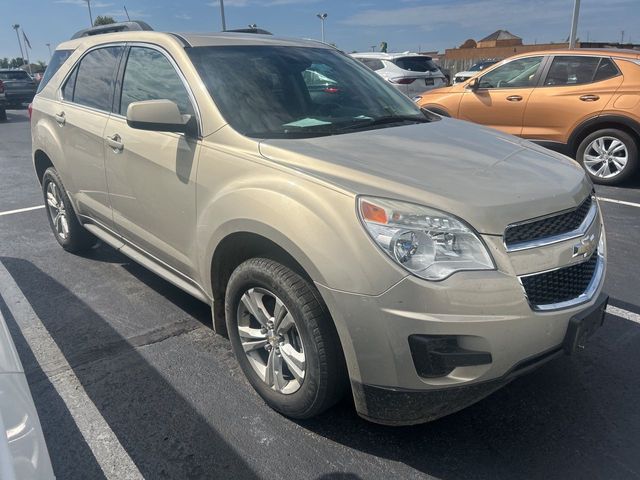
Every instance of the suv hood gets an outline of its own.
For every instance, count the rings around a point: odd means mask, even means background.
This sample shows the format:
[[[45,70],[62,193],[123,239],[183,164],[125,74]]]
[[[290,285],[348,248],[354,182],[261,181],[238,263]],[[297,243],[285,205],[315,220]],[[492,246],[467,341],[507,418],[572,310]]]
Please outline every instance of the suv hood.
[[[481,233],[501,235],[508,224],[549,214],[577,206],[592,191],[592,186],[580,166],[572,160],[521,139],[462,121],[443,118],[431,123],[378,129],[348,134],[302,139],[273,139],[260,141],[260,154],[271,160],[285,165],[354,194],[376,195],[415,202],[451,213],[465,220]]]

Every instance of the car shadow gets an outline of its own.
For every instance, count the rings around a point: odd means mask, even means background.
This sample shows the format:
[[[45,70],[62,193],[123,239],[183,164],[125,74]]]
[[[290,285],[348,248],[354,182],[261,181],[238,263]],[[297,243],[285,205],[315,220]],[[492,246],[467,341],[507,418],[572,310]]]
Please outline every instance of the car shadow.
[[[0,256],[0,261],[7,269],[73,370],[84,389],[141,473],[144,478],[255,478],[256,474],[220,434],[145,358],[139,349],[132,345],[104,319],[64,286],[27,260]],[[70,459],[68,449],[92,457],[78,435],[67,438],[65,421],[69,414],[62,401],[45,406],[36,404],[40,418],[45,420],[43,428],[57,478],[98,478],[102,475],[91,476],[91,468],[84,470],[84,461]],[[43,380],[43,373],[23,339],[16,343],[30,384]],[[86,353],[87,347],[95,338],[99,339],[102,350],[89,357]]]
[[[12,123],[26,123],[30,122],[28,115],[21,114],[17,114],[10,110],[7,110],[7,120],[5,121],[0,121],[0,124],[5,123],[3,124]]]

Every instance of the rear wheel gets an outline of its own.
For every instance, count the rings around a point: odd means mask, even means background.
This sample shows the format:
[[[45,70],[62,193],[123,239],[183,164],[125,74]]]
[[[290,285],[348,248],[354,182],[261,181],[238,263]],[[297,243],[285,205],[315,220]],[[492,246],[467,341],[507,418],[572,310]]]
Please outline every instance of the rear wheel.
[[[619,184],[630,178],[637,169],[638,161],[638,146],[634,138],[626,132],[616,129],[603,129],[588,135],[581,143],[577,151],[576,160],[580,162],[594,183],[609,185]]]
[[[88,249],[96,244],[97,239],[81,225],[77,218],[73,209],[67,193],[54,167],[50,167],[45,172],[43,176],[42,185],[46,211],[51,228],[58,243],[67,251],[72,252],[76,252]]]
[[[345,392],[347,381],[343,355],[333,323],[311,284],[291,269],[275,261],[262,258],[253,258],[242,263],[232,274],[227,287],[225,307],[228,333],[236,357],[243,371],[256,391],[271,407],[289,417],[301,419],[313,417],[338,402]]]

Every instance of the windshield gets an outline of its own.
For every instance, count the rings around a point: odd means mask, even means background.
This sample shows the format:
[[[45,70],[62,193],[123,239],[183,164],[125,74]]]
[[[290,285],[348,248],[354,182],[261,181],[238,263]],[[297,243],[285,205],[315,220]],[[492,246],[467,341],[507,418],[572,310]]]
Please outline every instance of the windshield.
[[[257,138],[296,138],[339,134],[370,128],[381,128],[409,122],[424,122],[428,119],[411,100],[386,83],[382,78],[355,60],[333,49],[283,46],[217,46],[191,48],[187,51],[221,113],[233,128],[244,135]]]
[[[27,73],[23,71],[4,71],[0,73],[0,80],[6,81],[15,80],[23,80],[30,81],[31,77]]]
[[[409,57],[403,57],[395,59],[394,62],[398,67],[404,70],[418,72],[434,72],[438,70],[438,68],[435,64],[430,57],[411,56]]]
[[[481,62],[473,65],[469,70],[470,71],[480,71],[487,67],[492,65],[497,62]]]

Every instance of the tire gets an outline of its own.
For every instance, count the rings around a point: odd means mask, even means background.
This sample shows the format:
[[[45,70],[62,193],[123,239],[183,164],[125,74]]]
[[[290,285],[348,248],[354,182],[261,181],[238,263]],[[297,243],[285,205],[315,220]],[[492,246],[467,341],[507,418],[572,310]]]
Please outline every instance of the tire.
[[[592,133],[583,139],[577,150],[576,159],[583,167],[594,183],[606,185],[616,185],[624,182],[634,175],[638,167],[638,145],[633,137],[626,132],[616,129],[603,129]]]
[[[253,387],[271,408],[291,418],[304,419],[318,415],[339,401],[345,393],[348,383],[344,358],[337,333],[330,317],[315,288],[305,279],[289,268],[273,260],[262,258],[254,258],[244,262],[232,273],[226,290],[225,309],[227,329],[234,353],[242,370]],[[270,361],[279,374],[273,375],[270,382],[266,373],[259,373],[257,365],[266,367],[263,372],[269,371]],[[279,301],[284,309],[277,312],[289,313],[278,323],[276,308]],[[258,315],[253,315],[247,306],[247,302],[258,309]],[[247,345],[255,346],[246,354],[243,342]],[[261,331],[259,327],[266,324],[270,327]],[[244,331],[241,338],[240,327]],[[281,334],[281,341],[276,340]],[[274,322],[268,323],[269,318]]]
[[[51,167],[44,172],[42,183],[43,193],[48,220],[55,237],[62,248],[69,252],[78,252],[89,249],[97,243],[97,239],[81,225],[76,216],[67,193],[59,176],[55,168]],[[62,211],[56,206],[62,203],[63,207]]]
[[[6,109],[4,108],[0,108],[0,121],[5,121],[7,120],[7,116]]]

